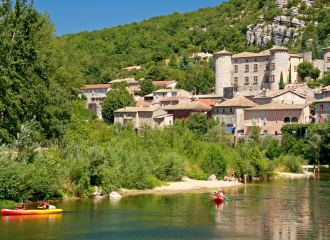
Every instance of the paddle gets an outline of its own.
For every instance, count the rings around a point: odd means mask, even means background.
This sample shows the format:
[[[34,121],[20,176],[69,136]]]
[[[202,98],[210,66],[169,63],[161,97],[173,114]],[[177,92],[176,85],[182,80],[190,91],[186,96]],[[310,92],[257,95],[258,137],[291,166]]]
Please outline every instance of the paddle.
[[[231,200],[232,199],[226,198],[225,198],[229,203]],[[214,188],[211,188],[211,190],[216,191]]]
[[[49,197],[48,193],[45,198],[40,204],[38,207],[39,208],[42,203],[49,198]]]
[[[23,204],[24,201],[22,199],[19,203],[19,204]]]

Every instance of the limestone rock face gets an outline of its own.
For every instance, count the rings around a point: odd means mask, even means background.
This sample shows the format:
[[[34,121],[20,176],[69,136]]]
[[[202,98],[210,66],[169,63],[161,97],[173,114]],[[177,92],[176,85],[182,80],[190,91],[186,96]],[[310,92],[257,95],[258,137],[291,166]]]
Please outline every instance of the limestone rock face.
[[[102,191],[101,187],[94,186],[95,190],[95,192],[91,195],[94,196],[101,196],[102,195]]]
[[[116,192],[112,192],[109,194],[109,198],[112,199],[118,199],[122,198],[122,196]]]

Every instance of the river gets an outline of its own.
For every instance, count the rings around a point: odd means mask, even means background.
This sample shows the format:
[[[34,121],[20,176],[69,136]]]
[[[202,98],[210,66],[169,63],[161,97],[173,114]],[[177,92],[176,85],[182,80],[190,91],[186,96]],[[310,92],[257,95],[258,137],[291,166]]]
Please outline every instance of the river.
[[[81,240],[88,239],[255,239],[330,239],[330,171],[323,170],[319,177],[295,180],[283,179],[271,181],[251,182],[242,187],[228,189],[224,192],[232,201],[216,206],[211,199],[213,195],[209,193],[198,193],[166,194],[161,195],[151,194],[127,196],[118,201],[107,199],[93,199],[71,200],[56,202],[57,207],[64,209],[64,213],[59,215],[39,216],[1,216],[0,227],[0,239],[77,239]],[[27,208],[34,208],[34,203]]]

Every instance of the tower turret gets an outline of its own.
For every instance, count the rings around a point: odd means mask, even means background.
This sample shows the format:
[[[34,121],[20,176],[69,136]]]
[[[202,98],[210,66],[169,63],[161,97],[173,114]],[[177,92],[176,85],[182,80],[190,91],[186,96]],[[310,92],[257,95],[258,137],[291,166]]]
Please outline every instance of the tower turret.
[[[232,85],[232,63],[231,61],[232,53],[224,50],[214,54],[215,58],[215,93],[218,94],[223,94],[223,88],[226,87],[231,87]]]
[[[288,77],[288,71],[290,63],[290,60],[289,49],[285,47],[279,47],[279,46],[273,48],[269,50],[270,52],[270,89],[273,90],[277,90],[279,89],[279,85],[281,73],[282,71],[284,83],[287,83]]]

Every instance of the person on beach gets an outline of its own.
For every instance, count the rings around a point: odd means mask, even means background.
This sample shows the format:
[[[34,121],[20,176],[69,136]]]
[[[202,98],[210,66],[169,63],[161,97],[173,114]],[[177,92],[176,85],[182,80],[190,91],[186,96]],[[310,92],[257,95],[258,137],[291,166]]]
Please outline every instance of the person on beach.
[[[225,174],[224,181],[230,181],[228,177],[227,178],[227,174],[226,176]]]
[[[217,180],[215,174],[213,173],[209,176],[208,181],[216,181]]]
[[[247,175],[248,174],[244,173],[244,180],[246,184],[247,179]]]
[[[231,178],[235,178],[234,168],[233,170],[232,168],[231,173]]]
[[[316,167],[314,164],[313,171],[315,175]]]

